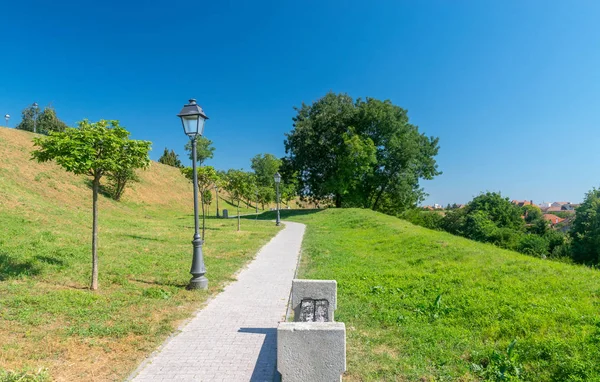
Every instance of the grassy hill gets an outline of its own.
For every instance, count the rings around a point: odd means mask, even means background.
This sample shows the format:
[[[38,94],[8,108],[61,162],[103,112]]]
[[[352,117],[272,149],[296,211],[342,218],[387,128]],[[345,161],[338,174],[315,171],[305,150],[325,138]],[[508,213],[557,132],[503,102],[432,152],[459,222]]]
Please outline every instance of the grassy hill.
[[[535,258],[413,225],[408,222],[367,210],[352,209],[342,210],[329,209],[320,211],[282,212],[283,218],[307,223],[307,230],[303,246],[303,259],[300,274],[301,278],[334,279],[338,280],[338,308],[335,319],[346,323],[348,344],[348,371],[345,381],[475,381],[481,380],[574,381],[600,381],[600,273],[593,269]]]
[[[85,178],[67,173],[52,163],[41,164],[30,161],[32,133],[0,127],[0,380],[7,379],[5,370],[33,371],[46,367],[48,378],[61,381],[86,380],[121,380],[175,328],[211,295],[217,293],[278,229],[270,222],[248,220],[242,221],[242,232],[236,232],[236,220],[208,219],[204,251],[210,285],[209,292],[188,292],[183,289],[189,280],[193,230],[192,185],[174,168],[153,162],[149,170],[140,172],[141,181],[125,192],[122,203],[101,196],[99,203],[99,261],[100,291],[87,291],[91,269],[91,191]],[[220,208],[234,208],[220,201]]]

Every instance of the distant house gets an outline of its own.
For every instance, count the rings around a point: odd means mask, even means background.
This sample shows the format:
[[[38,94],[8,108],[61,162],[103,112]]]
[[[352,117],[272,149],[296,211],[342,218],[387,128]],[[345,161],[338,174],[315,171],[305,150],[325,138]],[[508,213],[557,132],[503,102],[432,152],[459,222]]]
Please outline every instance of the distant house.
[[[548,208],[542,209],[543,212],[557,212],[562,211],[562,210],[561,206],[553,206]]]
[[[563,222],[565,219],[559,217],[553,214],[545,214],[544,213],[543,218],[548,221],[553,225]]]
[[[568,202],[553,202],[551,205],[551,207],[562,207],[564,205],[568,205],[572,203]]]
[[[540,207],[542,209],[551,207],[551,205],[552,203],[547,202],[543,202],[539,204],[538,203],[538,207]]]
[[[577,204],[569,204],[571,203],[563,205],[562,204],[561,209],[564,211],[575,211],[576,208],[580,206]]]

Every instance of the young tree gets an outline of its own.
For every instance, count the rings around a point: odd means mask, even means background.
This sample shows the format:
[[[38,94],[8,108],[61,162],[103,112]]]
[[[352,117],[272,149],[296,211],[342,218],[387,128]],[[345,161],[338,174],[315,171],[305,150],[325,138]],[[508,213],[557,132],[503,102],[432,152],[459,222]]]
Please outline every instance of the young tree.
[[[110,183],[109,192],[112,198],[117,201],[120,201],[123,194],[127,185],[131,184],[133,182],[138,182],[139,178],[135,171],[136,169],[123,167],[123,168],[116,171],[106,173],[108,179]]]
[[[53,132],[47,137],[34,138],[34,143],[37,149],[32,152],[33,159],[42,162],[53,160],[67,171],[78,175],[82,174],[92,177],[93,193],[92,214],[93,218],[92,247],[92,266],[91,289],[95,291],[98,287],[98,258],[97,254],[98,238],[98,194],[101,178],[105,175],[118,172],[124,169],[146,168],[149,163],[148,153],[152,144],[148,141],[134,140],[129,139],[130,133],[119,125],[118,121],[101,120],[94,123],[84,120],[78,123],[78,128],[68,128],[63,132]]]
[[[197,167],[198,189],[201,200],[202,210],[202,240],[204,240],[205,232],[205,215],[206,217],[204,201],[206,199],[202,196],[208,191],[213,188],[218,179],[217,171],[211,166],[203,166],[201,167]],[[193,182],[193,168],[189,167],[185,167],[180,170],[189,180]]]
[[[212,146],[213,142],[205,137],[201,136],[197,138],[197,162],[199,166],[202,166],[206,159],[210,159],[213,158],[215,148]],[[192,154],[192,146],[191,141],[188,141],[185,146],[185,150],[189,152],[189,159],[193,161]]]
[[[45,107],[41,112],[37,112],[33,105],[30,105],[22,111],[22,121],[15,127],[18,129],[34,132],[34,119],[35,121],[35,128],[37,133],[47,135],[51,132],[63,132],[68,126],[56,116],[56,111],[50,106]]]
[[[161,157],[159,158],[158,162],[167,165],[172,166],[178,168],[182,168],[183,166],[176,153],[172,150],[169,151],[166,147]]]
[[[251,159],[251,167],[255,174],[257,179],[257,183],[261,186],[269,186],[274,187],[274,175],[278,172],[280,168],[282,163],[281,159],[278,158],[271,154],[265,153],[267,154],[258,154]]]
[[[225,179],[225,189],[229,194],[231,199],[237,206],[237,213],[238,221],[237,230],[240,231],[240,210],[239,212],[240,202],[244,196],[247,192],[248,185],[247,181],[248,177],[244,171],[240,170],[231,169],[227,171]]]

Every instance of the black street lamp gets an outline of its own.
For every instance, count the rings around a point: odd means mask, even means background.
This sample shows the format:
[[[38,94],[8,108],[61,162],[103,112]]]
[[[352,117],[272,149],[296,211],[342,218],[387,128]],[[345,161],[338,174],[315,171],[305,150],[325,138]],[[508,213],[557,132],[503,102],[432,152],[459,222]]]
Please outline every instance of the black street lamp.
[[[276,226],[280,226],[280,214],[279,201],[280,197],[279,192],[279,184],[281,180],[281,175],[277,172],[274,176],[274,178],[276,186],[276,205],[277,209]]]
[[[208,118],[204,113],[201,107],[197,104],[195,99],[190,99],[188,104],[186,104],[177,116],[181,118],[182,123],[185,134],[189,137],[192,143],[194,202],[194,209],[195,231],[193,241],[193,256],[191,270],[192,277],[188,285],[187,289],[208,289],[208,279],[205,277],[206,271],[203,258],[202,247],[203,242],[200,236],[199,231],[198,202],[198,183],[196,163],[197,161],[197,137],[202,136],[205,122]]]
[[[6,127],[9,127],[9,122],[10,116],[11,115],[7,114],[3,117],[5,117],[6,125]]]
[[[219,197],[218,186],[215,185],[216,201],[216,217],[219,218],[219,204],[218,206],[219,201]]]
[[[38,106],[37,102],[34,102],[32,106],[33,106],[34,110],[34,115],[33,120],[34,124],[34,128],[33,132],[36,133],[37,133],[36,123],[37,123]]]

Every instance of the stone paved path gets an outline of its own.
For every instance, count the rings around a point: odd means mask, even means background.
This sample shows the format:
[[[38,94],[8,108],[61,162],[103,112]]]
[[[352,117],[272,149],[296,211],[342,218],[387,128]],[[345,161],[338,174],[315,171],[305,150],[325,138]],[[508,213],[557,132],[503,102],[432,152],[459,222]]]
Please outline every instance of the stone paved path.
[[[150,359],[138,369],[132,381],[209,381],[213,382],[224,381],[230,382],[245,381],[273,381],[276,375],[276,328],[279,321],[284,320],[293,277],[295,272],[305,226],[298,223],[285,222],[285,228],[274,238],[260,250],[257,256],[238,276],[238,280],[230,284],[204,307],[177,335],[173,337]]]

